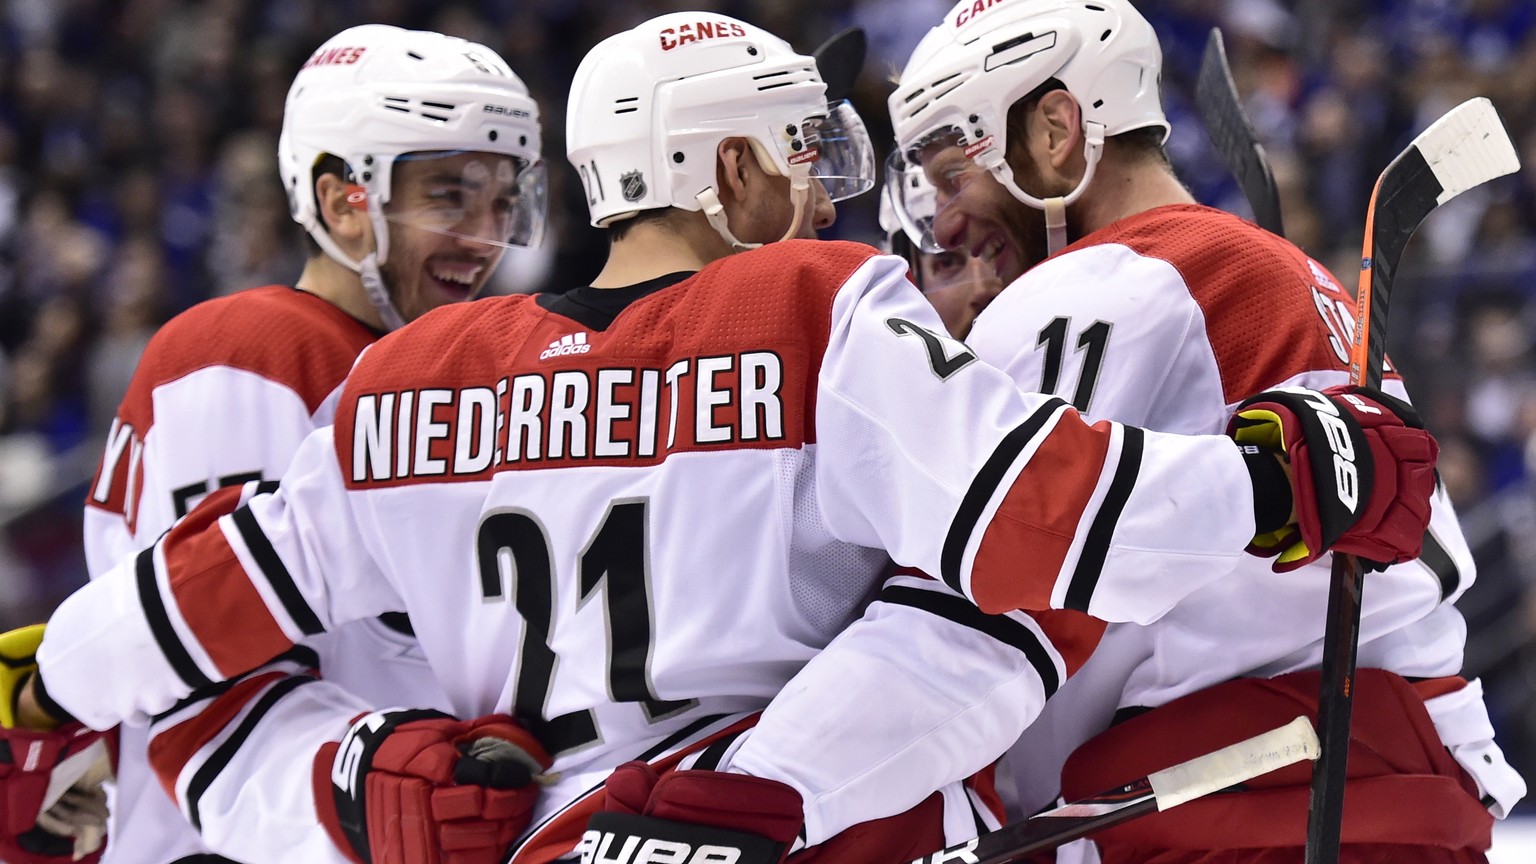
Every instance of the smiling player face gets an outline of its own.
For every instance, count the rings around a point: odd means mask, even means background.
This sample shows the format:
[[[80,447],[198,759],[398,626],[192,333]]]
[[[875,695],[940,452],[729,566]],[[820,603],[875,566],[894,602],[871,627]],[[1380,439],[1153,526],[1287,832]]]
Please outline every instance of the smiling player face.
[[[390,227],[389,252],[380,272],[402,317],[409,321],[438,306],[471,298],[480,292],[504,253],[507,244],[520,230],[519,160],[499,154],[467,152],[400,159],[394,167],[391,201],[383,208]]]

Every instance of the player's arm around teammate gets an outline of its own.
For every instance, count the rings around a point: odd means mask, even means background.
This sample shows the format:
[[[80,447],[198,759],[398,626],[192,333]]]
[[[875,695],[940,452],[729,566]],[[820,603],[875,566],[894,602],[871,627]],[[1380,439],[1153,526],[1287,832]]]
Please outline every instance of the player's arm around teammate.
[[[955,12],[917,48],[889,105],[899,141],[891,179],[923,171],[936,188],[930,199],[904,193],[900,215],[918,242],[983,252],[1008,285],[971,331],[970,346],[1026,389],[1058,394],[1088,415],[1174,432],[1207,433],[1252,422],[1251,394],[1282,386],[1329,392],[1347,382],[1354,300],[1325,269],[1291,244],[1233,216],[1197,205],[1175,176],[1160,145],[1168,132],[1157,93],[1160,58],[1156,35],[1128,2],[1096,2]],[[1283,551],[1279,560],[1299,578],[1277,580],[1257,561],[1194,592],[1164,618],[1145,627],[1113,625],[1088,674],[1016,749],[1032,783],[1053,790],[1068,749],[1109,725],[1117,709],[1135,717],[1087,744],[1068,761],[1067,798],[1113,785],[1116,773],[1214,749],[1315,706],[1328,583],[1328,557],[1305,569]],[[1499,754],[1478,689],[1459,678],[1465,629],[1452,603],[1475,577],[1475,568],[1445,491],[1436,489],[1423,558],[1370,574],[1363,604],[1352,785],[1404,802],[1391,808],[1360,807],[1346,826],[1346,855],[1439,860],[1445,847],[1479,856],[1495,813],[1522,797],[1525,787]],[[1249,844],[1299,856],[1307,796],[1304,770],[1264,782],[1263,797],[1221,796],[1119,829],[1105,838],[1105,855],[1115,860],[1194,858]],[[1377,402],[1411,418],[1402,381],[1391,371]],[[1285,816],[1256,831],[1254,813],[1285,800]],[[1319,401],[1299,390],[1270,398],[1282,404]],[[1148,741],[1179,742],[1178,750],[1149,752]],[[1007,49],[1029,55],[1016,63],[997,62]],[[1045,800],[1022,802],[1028,813]]]
[[[495,638],[472,622],[523,622],[518,673],[544,687],[517,695],[540,712],[560,670],[537,651],[554,614],[531,592],[507,605],[498,549],[521,552],[519,592],[541,587],[525,574],[577,570],[612,553],[614,538],[563,551],[556,567],[537,568],[552,546],[532,507],[627,515],[650,510],[688,516],[688,530],[650,536],[642,584],[693,584],[688,558],[755,539],[781,499],[743,476],[735,497],[701,513],[665,479],[695,477],[700,465],[759,465],[763,451],[810,461],[803,476],[815,491],[795,497],[781,524],[830,544],[884,550],[985,610],[1070,608],[1114,616],[1155,616],[1202,580],[1221,578],[1255,534],[1295,523],[1320,555],[1331,540],[1407,556],[1398,539],[1413,510],[1361,522],[1318,511],[1315,487],[1288,477],[1270,449],[1244,451],[1222,436],[1179,438],[1110,423],[1090,424],[1059,400],[1024,395],[955,340],[906,279],[904,263],[855,245],[793,240],[826,221],[826,185],[836,181],[828,123],[835,119],[805,58],[784,55],[781,41],[711,16],[708,39],[695,39],[699,22],[669,16],[629,34],[638,44],[604,59],[653,62],[619,83],[684,81],[695,96],[714,82],[676,73],[687,63],[729,60],[752,89],[705,105],[733,117],[746,100],[798,99],[759,141],[728,132],[698,141],[659,139],[638,170],[604,159],[575,161],[610,173],[586,180],[595,218],[660,209],[637,222],[584,299],[611,287],[636,313],[608,323],[659,322],[610,345],[599,327],[581,333],[586,351],[561,353],[557,316],[523,297],[438,313],[366,353],[341,397],[337,425],[307,439],[277,493],[257,495],[229,518],[182,523],[140,561],[153,578],[154,600],[190,623],[169,633],[144,616],[132,563],[75,595],[56,615],[43,655],[43,681],[61,678],[55,701],[99,724],[163,710],[189,691],[184,675],[225,679],[289,647],[300,616],[325,627],[395,609],[436,609],[443,617],[415,615],[428,653],[482,703],[505,698],[511,660],[469,640]],[[741,418],[742,439],[721,441],[713,412],[647,426],[643,402],[631,450],[603,437],[602,461],[568,430],[574,419],[528,410],[550,368],[568,401],[585,380],[639,354],[659,364],[640,368],[640,377],[730,354],[757,371],[742,384],[759,408]],[[784,840],[820,802],[775,779],[687,771],[652,784],[642,775],[613,805],[686,822],[711,821],[699,799],[716,799],[717,825]],[[461,429],[516,430],[515,446],[454,448],[452,470],[431,444],[432,424],[402,439],[398,461],[378,422],[402,394],[497,401],[498,388],[526,400]],[[717,571],[757,581],[690,595],[690,608],[741,617],[721,606],[739,590],[783,592],[787,575],[721,553]],[[1418,452],[1387,455],[1375,466],[1382,475],[1420,477],[1434,461],[1429,436],[1406,430]],[[626,107],[652,91],[585,101],[610,130],[653,115]],[[697,658],[683,651],[653,656],[637,649],[626,661],[654,674]],[[929,777],[878,798],[891,814],[933,792]],[[1198,536],[1169,534],[1159,522],[1170,510],[1198,516],[1211,530]],[[123,672],[100,691],[70,685],[83,664]],[[465,566],[488,525],[495,540],[477,578]],[[1286,422],[1295,453],[1324,440],[1315,429]],[[671,181],[675,165],[724,181],[723,188]],[[254,586],[250,591],[203,593],[214,574]],[[210,623],[237,617],[254,623],[237,641]],[[804,741],[765,755],[770,768],[803,755]],[[743,687],[759,687],[760,661],[731,671]],[[1041,669],[1029,663],[1019,687],[1044,692]],[[780,68],[771,87],[750,74],[771,58]],[[689,399],[715,405],[712,386],[698,383]],[[636,636],[617,629],[582,646]],[[737,255],[731,250],[783,239],[789,242]],[[623,413],[610,409],[587,419],[602,424]],[[858,574],[871,589],[880,585],[877,570]],[[412,532],[398,528],[410,500]],[[449,610],[472,620],[455,628]],[[657,701],[647,692],[621,701]]]

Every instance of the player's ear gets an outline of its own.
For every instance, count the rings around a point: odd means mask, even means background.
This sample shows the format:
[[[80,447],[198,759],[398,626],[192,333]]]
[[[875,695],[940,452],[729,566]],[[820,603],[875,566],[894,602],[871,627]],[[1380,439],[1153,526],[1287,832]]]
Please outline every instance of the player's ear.
[[[361,243],[366,237],[369,226],[365,208],[360,206],[362,191],[358,186],[348,183],[334,173],[322,173],[315,179],[315,193],[320,217],[329,233],[345,251],[352,252],[352,247]]]
[[[740,201],[745,199],[750,172],[758,169],[748,141],[743,136],[723,139],[717,147],[717,188],[721,194],[722,200]]]
[[[1072,158],[1080,155],[1083,147],[1082,116],[1081,108],[1074,97],[1064,89],[1050,91],[1042,96],[1032,118],[1033,124],[1044,137],[1044,145],[1051,166],[1060,171]]]

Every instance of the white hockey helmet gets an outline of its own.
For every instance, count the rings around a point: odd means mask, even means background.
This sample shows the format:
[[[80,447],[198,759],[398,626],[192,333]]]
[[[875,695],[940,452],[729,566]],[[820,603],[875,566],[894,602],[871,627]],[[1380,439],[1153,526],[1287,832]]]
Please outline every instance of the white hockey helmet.
[[[917,45],[888,104],[898,148],[887,170],[904,170],[904,163],[917,162],[922,147],[940,140],[963,146],[970,157],[993,174],[1018,200],[1045,211],[1056,240],[1064,238],[1064,208],[1082,194],[1091,179],[1106,137],[1145,127],[1160,127],[1165,140],[1170,129],[1160,103],[1161,50],[1154,30],[1128,0],[962,0]],[[1058,80],[1082,107],[1087,171],[1076,189],[1066,197],[1044,201],[1020,190],[1005,160],[1008,109],[1052,79]],[[913,217],[903,222],[920,233],[927,227]],[[923,247],[937,250],[930,233]]]
[[[786,42],[754,25],[713,13],[683,12],[660,16],[602,41],[581,62],[571,86],[567,116],[567,152],[585,187],[592,225],[602,227],[645,210],[670,207],[705,212],[722,236],[738,247],[752,247],[730,236],[716,192],[716,148],[723,138],[747,137],[764,169],[791,178],[798,221],[811,177],[816,177],[834,202],[868,190],[875,182],[873,150],[861,120],[845,101],[829,107],[814,58],[795,52]]]
[[[464,169],[464,188],[481,188],[493,181],[516,184],[516,196],[508,212],[498,214],[489,230],[497,236],[475,236],[475,240],[500,245],[535,246],[541,241],[547,215],[547,173],[542,161],[538,110],[525,85],[498,55],[486,46],[436,33],[372,24],[348,28],[324,42],[299,71],[288,92],[278,150],[279,169],[289,199],[291,214],[328,256],[364,275],[364,283],[387,328],[403,324],[377,275],[377,267],[388,258],[387,222],[397,218],[384,209],[390,200],[393,168],[399,160],[480,152],[512,157],[516,176],[507,179],[505,164],[491,169],[476,161]],[[318,214],[312,172],[326,154],[341,158],[365,197],[354,206],[365,206],[375,229],[376,251],[358,262],[343,252],[330,236]],[[421,217],[420,228],[453,234],[454,217],[445,210]]]

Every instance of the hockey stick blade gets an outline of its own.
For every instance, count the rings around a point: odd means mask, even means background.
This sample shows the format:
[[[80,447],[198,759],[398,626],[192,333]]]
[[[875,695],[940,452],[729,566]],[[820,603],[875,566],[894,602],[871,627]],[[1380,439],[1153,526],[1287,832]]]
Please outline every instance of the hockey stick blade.
[[[1457,106],[1420,134],[1379,176],[1367,212],[1350,372],[1353,383],[1377,387],[1382,379],[1390,292],[1398,263],[1411,235],[1435,207],[1484,182],[1519,170],[1514,148],[1489,99],[1479,97]],[[1321,667],[1322,682],[1318,706],[1318,730],[1323,750],[1313,769],[1304,857],[1306,864],[1332,864],[1338,860],[1358,646],[1363,569],[1353,556],[1334,555]]]
[[[844,29],[828,39],[813,52],[819,73],[826,84],[826,99],[830,104],[849,97],[863,68],[867,52],[867,36],[862,28],[855,26]]]
[[[1468,190],[1520,168],[1515,149],[1490,100],[1479,96],[1452,109],[1414,139],[1412,143],[1388,165],[1378,179],[1368,211],[1351,371],[1354,381],[1378,387],[1386,340],[1365,338],[1373,329],[1385,333],[1390,288],[1398,263],[1410,237],[1432,210]]]
[[[977,838],[919,858],[911,864],[1008,864],[1098,831],[1217,792],[1305,759],[1316,759],[1319,751],[1317,738],[1306,717],[1298,717],[1287,724],[1254,737],[1151,774],[1126,785],[1046,811]]]
[[[1202,121],[1213,143],[1230,170],[1253,211],[1255,223],[1274,234],[1284,236],[1278,189],[1264,149],[1242,105],[1230,68],[1219,28],[1212,28],[1205,47],[1195,87],[1195,104]]]

